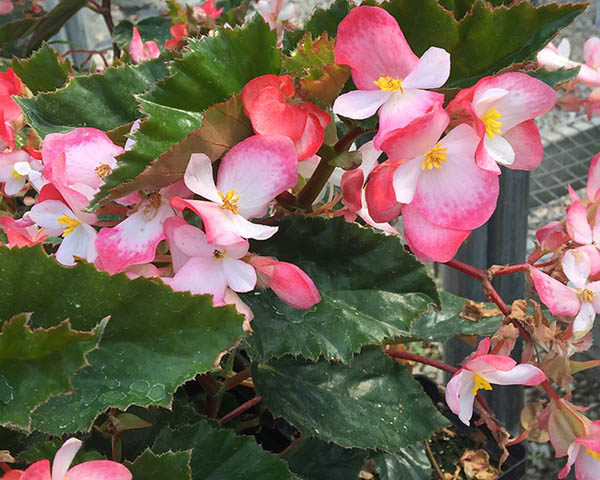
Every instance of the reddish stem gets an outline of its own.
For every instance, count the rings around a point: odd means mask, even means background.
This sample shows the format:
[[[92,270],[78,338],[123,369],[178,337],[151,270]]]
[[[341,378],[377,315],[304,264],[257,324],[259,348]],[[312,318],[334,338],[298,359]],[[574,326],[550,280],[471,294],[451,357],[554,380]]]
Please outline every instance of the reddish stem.
[[[558,403],[560,401],[560,397],[554,389],[549,381],[550,380],[545,380],[541,385],[544,390],[550,399]]]
[[[400,351],[384,350],[385,353],[392,357],[416,362],[432,366],[452,374],[456,373],[458,369],[447,364],[441,361],[418,355],[410,352]]]
[[[448,262],[444,263],[451,267],[476,279],[481,280],[487,278],[487,271],[472,266],[459,261],[455,259],[453,259]]]
[[[0,468],[6,473],[7,473],[12,470],[8,464],[4,462],[0,462]]]
[[[530,266],[529,264],[517,264],[519,265],[514,265],[502,267],[502,268],[491,273],[492,277],[500,276],[515,273],[528,271]]]
[[[550,261],[539,264],[532,265],[533,267],[538,268],[542,268],[554,265],[556,263],[554,260],[550,260]]]
[[[250,378],[251,374],[250,368],[247,368],[230,377],[225,381],[225,389],[228,390],[242,383],[246,379]]]
[[[528,432],[527,430],[524,430],[519,436],[509,440],[506,444],[507,447],[515,445],[520,443],[526,439]]]
[[[257,396],[244,403],[220,419],[219,422],[220,426],[222,426],[226,423],[248,410],[262,401],[262,397]]]

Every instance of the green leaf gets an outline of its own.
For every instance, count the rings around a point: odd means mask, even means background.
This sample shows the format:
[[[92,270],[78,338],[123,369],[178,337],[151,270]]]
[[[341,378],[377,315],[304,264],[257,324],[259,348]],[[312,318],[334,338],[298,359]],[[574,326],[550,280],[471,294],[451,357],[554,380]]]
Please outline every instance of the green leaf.
[[[138,22],[135,26],[137,27],[141,37],[144,42],[149,41],[155,41],[160,48],[163,48],[166,41],[172,38],[170,31],[170,22],[169,18],[157,17],[150,17]],[[133,33],[133,28],[134,24],[128,20],[123,20],[116,25],[113,34],[113,42],[117,44],[120,48],[128,47],[131,41]]]
[[[460,316],[467,300],[443,291],[440,294],[442,307],[440,312],[430,308],[428,312],[413,322],[411,328],[411,336],[416,339],[438,342],[444,342],[458,334],[489,336],[496,332],[500,326],[503,315],[499,314],[474,321],[469,320]],[[486,303],[483,308],[488,309],[498,310],[494,304]]]
[[[367,456],[367,452],[359,449],[346,449],[333,444],[324,442],[318,439],[310,438],[304,440],[284,457],[288,462],[291,471],[297,474],[304,480],[342,480],[357,479],[363,467]]]
[[[0,253],[0,318],[9,318],[17,312],[33,311],[32,325],[47,327],[53,326],[68,317],[74,329],[89,330],[101,319],[110,316],[110,320],[104,332],[100,348],[87,355],[89,366],[80,370],[72,379],[74,394],[54,397],[37,410],[33,417],[33,428],[55,435],[88,429],[96,416],[110,406],[125,410],[130,404],[170,406],[172,394],[178,386],[198,373],[210,370],[220,352],[236,343],[241,334],[242,317],[231,307],[213,308],[211,296],[176,293],[162,283],[140,278],[132,281],[122,274],[112,276],[98,271],[91,265],[83,264],[70,268],[61,267],[40,248],[8,249],[2,246]]]
[[[53,459],[58,450],[64,442],[59,439],[48,440],[40,441],[39,438],[35,442],[35,433],[29,440],[34,442],[26,449],[18,454],[17,461],[24,463],[31,464],[37,461],[45,459]],[[97,460],[104,460],[107,458],[94,450],[83,450],[78,451],[72,463],[74,465],[88,461]]]
[[[248,12],[250,4],[250,0],[241,0],[243,1],[227,2],[223,3],[231,3],[230,7],[218,1],[218,7],[224,7],[225,11],[220,15],[216,22],[219,25],[225,25],[234,26],[243,24]]]
[[[396,452],[407,446],[426,439],[434,432],[447,424],[408,369],[383,353],[380,347],[364,347],[361,353],[354,357],[351,366],[320,360],[315,363],[304,359],[289,356],[263,364],[252,364],[252,376],[257,393],[275,416],[282,417],[292,424],[306,436],[319,438],[328,442],[333,442],[343,447],[378,449],[390,452]]]
[[[574,80],[578,73],[579,73],[580,67],[570,69],[560,68],[551,71],[543,67],[535,70],[528,70],[523,72],[545,83],[553,88],[562,83]]]
[[[279,51],[276,47],[276,34],[258,15],[243,28],[230,29],[218,28],[216,35],[190,40],[182,59],[173,62],[171,69],[172,75],[149,92],[139,98],[142,112],[148,117],[133,136],[136,141],[134,148],[119,158],[119,166],[105,179],[105,183],[89,207],[96,208],[110,196],[114,197],[112,190],[124,183],[132,180],[154,160],[201,126],[204,113],[212,105],[229,99],[234,93],[238,93],[249,80],[262,75],[279,73],[281,61]]]
[[[40,92],[48,92],[62,87],[66,82],[71,69],[71,63],[67,60],[59,62],[57,53],[47,44],[43,44],[41,48],[35,52],[30,58],[26,59],[13,58],[10,65],[15,72],[31,91],[34,95]]]
[[[231,99],[209,108],[206,112],[200,128],[194,131],[168,151],[161,155],[155,160],[139,175],[131,182],[125,183],[113,190],[113,195],[119,197],[137,191],[147,189],[156,190],[182,180],[192,153],[204,153],[214,161],[221,157],[227,150],[254,133],[250,122],[244,114],[243,106],[240,96],[236,94]]]
[[[109,130],[132,122],[139,117],[138,104],[132,94],[141,93],[148,89],[152,83],[167,76],[168,71],[162,58],[138,64],[110,68],[101,74],[74,77],[65,87],[55,92],[38,94],[35,98],[16,98],[17,102],[22,109],[29,123],[42,139],[48,134],[67,132],[75,128],[87,126],[105,130]]]
[[[31,33],[41,19],[40,17],[26,17],[5,23],[0,26],[0,46],[4,46],[12,44],[21,38],[22,38]]]
[[[424,313],[429,303],[439,301],[433,281],[428,277],[424,266],[404,250],[400,238],[377,233],[372,229],[348,223],[341,217],[332,220],[300,217],[285,218],[279,224],[279,231],[271,240],[253,243],[251,250],[256,253],[296,264],[312,278],[322,298],[320,303],[308,310],[300,310],[287,306],[270,291],[252,293],[242,296],[256,315],[252,324],[254,332],[247,340],[262,360],[291,353],[313,359],[323,355],[327,358],[348,362],[363,345],[409,335],[412,321]]]
[[[193,449],[191,458],[192,476],[193,480],[235,480],[250,479],[273,480],[291,480],[295,478],[289,471],[286,462],[277,456],[264,451],[255,441],[253,437],[236,435],[232,430],[215,428],[214,423],[204,420],[195,424],[182,427],[176,430],[165,429],[154,444],[153,451],[157,452],[176,451]]]
[[[432,469],[423,445],[404,447],[402,450],[395,454],[391,454],[383,452],[371,457],[380,480],[395,480],[399,479],[408,480],[430,480],[432,477]]]
[[[55,327],[33,330],[29,327],[30,314],[20,314],[5,322],[0,333],[0,418],[3,426],[17,427],[26,430],[30,429],[32,411],[52,397],[61,394],[69,393],[72,389],[71,378],[75,372],[86,364],[86,354],[97,346],[100,336],[106,324],[106,319],[89,332],[72,330],[69,320],[65,320]]]
[[[62,27],[74,14],[87,5],[87,0],[61,0],[54,8],[44,15],[36,26],[34,31],[27,45],[27,53],[30,53],[40,47],[43,42],[59,32]]]
[[[148,449],[133,462],[125,462],[125,466],[129,469],[133,476],[133,480],[165,479],[174,480],[189,480],[192,478],[190,465],[191,451],[170,452],[166,452],[161,455],[157,455],[152,451]]]

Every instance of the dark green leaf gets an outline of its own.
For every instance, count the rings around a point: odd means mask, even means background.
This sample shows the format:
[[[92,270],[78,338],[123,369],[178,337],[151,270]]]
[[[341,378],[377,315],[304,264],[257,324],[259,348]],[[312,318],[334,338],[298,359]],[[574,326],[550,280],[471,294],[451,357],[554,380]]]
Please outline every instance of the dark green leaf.
[[[25,59],[21,59],[13,58],[10,65],[15,72],[31,91],[34,95],[40,92],[45,92],[52,91],[61,87],[67,82],[68,75],[71,70],[71,65],[69,61],[59,62],[57,54],[49,45],[43,44],[41,48],[32,54],[31,58]]]
[[[8,22],[0,26],[0,46],[5,46],[13,43],[31,33],[40,20],[40,17],[26,17],[24,18],[15,20],[11,22]]]
[[[182,180],[192,153],[204,153],[214,161],[221,157],[227,150],[253,134],[251,123],[244,114],[243,107],[240,97],[236,94],[231,99],[209,108],[204,115],[202,126],[155,160],[139,175],[132,182],[126,183],[118,187],[113,191],[113,195],[120,197],[136,191],[147,189],[156,190]]]
[[[147,450],[133,462],[125,462],[125,465],[133,475],[133,480],[167,479],[172,480],[188,480],[192,479],[190,465],[191,451],[168,452],[158,455],[150,450]]]
[[[496,332],[500,326],[503,316],[500,314],[480,319],[476,321],[472,321],[462,317],[460,315],[465,305],[466,299],[458,297],[446,292],[440,292],[442,308],[439,312],[431,308],[429,312],[416,320],[412,323],[411,334],[413,338],[430,341],[443,342],[459,334],[489,336]],[[497,310],[495,304],[486,303],[483,308]]]
[[[113,194],[112,190],[124,183],[132,180],[139,174],[155,159],[200,127],[205,110],[215,104],[229,99],[234,93],[238,93],[249,80],[261,75],[279,73],[281,61],[279,51],[276,47],[276,33],[257,15],[254,20],[243,28],[229,29],[217,29],[217,35],[190,40],[182,59],[173,62],[171,77],[160,83],[151,91],[140,97],[142,111],[148,116],[134,136],[136,143],[133,149],[120,157],[119,166],[105,179],[105,183],[90,206],[95,208]]]
[[[57,439],[41,441],[32,439],[28,439],[34,442],[25,450],[18,455],[17,460],[24,463],[30,464],[43,459],[53,459],[56,453],[63,443],[62,439]],[[74,465],[88,461],[97,460],[104,460],[107,458],[93,450],[86,450],[82,449],[76,455],[72,463]]]
[[[379,453],[371,458],[374,464],[375,468],[380,480],[430,480],[432,477],[432,469],[423,445],[417,445],[404,448],[399,452],[394,454],[384,453]]]
[[[42,93],[33,98],[18,98],[17,102],[25,114],[29,123],[42,138],[51,133],[64,133],[76,128],[85,126],[108,130],[130,123],[140,117],[139,107],[133,95],[147,90],[152,83],[167,76],[168,70],[161,58],[131,66],[131,65],[110,68],[101,74],[75,77],[63,88],[53,93]]]
[[[243,480],[250,479],[273,480],[291,480],[295,478],[289,471],[286,463],[277,456],[264,451],[255,441],[253,437],[236,435],[232,430],[224,429],[219,429],[206,419],[195,424],[182,427],[176,430],[165,429],[155,443],[152,451],[159,452],[176,451],[193,449],[191,458],[192,476],[193,480]]]
[[[38,409],[33,416],[33,428],[55,435],[88,429],[96,416],[110,406],[125,409],[130,405],[169,405],[174,390],[197,373],[212,369],[219,352],[232,346],[241,334],[242,317],[231,307],[213,308],[211,296],[194,296],[184,293],[176,293],[164,284],[141,278],[132,281],[122,274],[112,276],[98,271],[91,265],[84,264],[69,268],[61,267],[39,248],[8,249],[3,246],[0,250],[0,318],[9,318],[16,312],[33,311],[32,326],[55,327],[62,319],[69,318],[74,329],[90,330],[103,318],[110,316],[100,347],[87,355],[90,366],[79,370],[72,380],[74,394],[55,397]]]
[[[136,25],[143,41],[155,41],[162,50],[166,41],[172,38],[170,31],[170,22],[169,18],[157,17],[149,17],[137,23]],[[123,20],[116,25],[113,34],[113,42],[117,44],[120,48],[128,47],[131,41],[133,33],[133,28],[134,24],[127,20]]]
[[[348,449],[313,438],[304,440],[284,457],[288,462],[291,471],[297,474],[304,480],[350,480],[357,479],[364,465],[367,455],[366,450],[356,449]]]
[[[254,334],[247,339],[262,360],[290,353],[316,360],[321,354],[328,358],[349,362],[362,345],[409,335],[412,321],[425,312],[429,303],[439,301],[433,281],[428,277],[425,268],[410,254],[405,251],[399,238],[378,233],[372,229],[345,222],[343,218],[328,220],[321,218],[290,217],[280,221],[278,234],[268,241],[252,243],[252,252],[297,264],[312,278],[322,297],[321,303],[308,310],[298,310],[284,304],[269,291],[245,295],[244,299],[256,314],[253,323]]]
[[[45,15],[42,18],[36,26],[34,31],[27,45],[27,54],[40,47],[43,41],[47,40],[58,32],[69,19],[82,8],[88,4],[87,0],[61,0],[56,6]]]
[[[543,82],[552,87],[555,87],[561,83],[568,82],[575,79],[581,67],[575,67],[577,68],[567,69],[561,68],[551,71],[545,68],[541,68],[534,70],[529,70],[525,72],[529,75]]]
[[[234,26],[243,24],[247,14],[250,4],[250,0],[244,0],[240,1],[236,0],[235,2],[228,2],[235,6],[228,7],[218,2],[218,7],[225,7],[226,10],[221,14],[217,20],[217,25],[223,25],[227,24],[232,27]]]
[[[86,364],[86,354],[96,347],[100,336],[106,324],[105,320],[88,332],[72,330],[69,321],[65,320],[55,327],[32,330],[29,325],[30,314],[20,314],[4,322],[0,334],[0,420],[4,426],[11,426],[29,430],[31,423],[31,414],[37,407],[56,395],[68,393],[72,390],[71,379],[74,373]]]
[[[387,356],[379,347],[365,347],[362,352],[354,357],[351,366],[320,360],[315,363],[304,359],[289,356],[263,364],[253,364],[252,376],[257,392],[274,415],[285,418],[306,436],[314,437],[346,447],[373,449],[396,452],[407,446],[426,439],[435,431],[447,424],[408,369]]]

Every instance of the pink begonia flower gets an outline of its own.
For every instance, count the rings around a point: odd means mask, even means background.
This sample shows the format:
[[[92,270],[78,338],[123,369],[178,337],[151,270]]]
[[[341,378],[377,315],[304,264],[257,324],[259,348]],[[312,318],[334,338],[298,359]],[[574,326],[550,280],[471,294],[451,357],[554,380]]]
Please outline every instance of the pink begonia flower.
[[[438,107],[405,127],[391,132],[381,146],[391,161],[401,161],[393,173],[393,186],[396,202],[404,204],[410,204],[429,222],[440,227],[459,230],[471,230],[480,226],[488,220],[494,211],[499,191],[499,183],[497,175],[482,170],[475,165],[474,156],[479,140],[474,130],[466,124],[461,124],[440,138],[449,123],[449,117],[442,108]]]
[[[375,148],[379,148],[389,131],[404,126],[425,113],[435,105],[443,103],[444,95],[426,90],[442,87],[448,78],[450,71],[450,54],[441,48],[432,47],[426,51],[420,59],[412,52],[396,20],[381,7],[362,6],[352,10],[339,25],[335,49],[335,63],[350,66],[353,80],[358,90],[349,92],[338,97],[333,106],[334,113],[353,119],[362,119],[370,117],[379,111],[379,130],[374,139]]]
[[[43,178],[41,173],[43,166],[40,161],[33,158],[25,150],[17,150],[12,152],[0,153],[0,182],[4,184],[2,189],[5,196],[13,196],[20,192],[28,180],[37,192],[48,182]]]
[[[129,45],[129,50],[131,57],[135,63],[151,60],[160,56],[160,51],[158,46],[155,41],[142,42],[140,34],[136,26],[134,25],[132,39]]]
[[[187,200],[177,197],[171,198],[171,206],[179,211],[189,208],[199,215],[203,221],[208,243],[224,245],[238,243],[247,237],[262,240],[269,238],[276,233],[277,227],[251,223],[248,219],[264,216],[267,212],[269,205],[275,197],[297,183],[297,157],[293,142],[287,137],[279,135],[258,135],[247,138],[229,150],[223,158],[220,164],[215,185],[211,160],[205,154],[193,154],[187,167],[184,178],[186,186],[193,192],[207,199],[209,201]]]
[[[540,65],[545,67],[549,70],[554,70],[560,68],[570,69],[580,67],[580,70],[576,78],[581,81],[587,83],[600,83],[600,72],[597,72],[588,66],[581,63],[570,60],[571,46],[568,39],[564,38],[556,48],[551,42],[537,54],[537,61]]]
[[[253,255],[248,262],[258,271],[258,281],[261,288],[270,288],[282,301],[296,309],[307,309],[312,307],[321,301],[320,295],[313,281],[304,271],[294,264],[279,261],[273,258]]]
[[[369,225],[373,227],[389,233],[400,235],[388,222],[379,223],[374,221],[371,217],[368,210],[364,185],[369,175],[378,165],[378,159],[382,152],[376,149],[371,141],[361,146],[359,150],[362,154],[362,163],[358,168],[344,172],[341,180],[342,200],[346,208],[344,215],[347,221],[352,222],[359,216]]]
[[[76,454],[81,447],[82,442],[75,438],[70,438],[62,445],[55,455],[51,469],[49,460],[41,460],[34,463],[25,470],[22,475],[20,480],[132,480],[132,475],[126,467],[116,462],[107,460],[97,460],[85,462],[69,468]]]
[[[5,474],[5,475],[0,478],[3,480],[20,480],[23,472],[22,470],[10,470],[10,471]]]
[[[209,16],[215,20],[220,16],[224,9],[224,8],[217,9],[215,5],[213,0],[208,0],[200,6],[193,7],[193,11],[204,14]]]
[[[573,285],[572,287],[566,285],[535,268],[531,267],[530,272],[536,290],[541,300],[549,309],[553,315],[574,316],[575,320],[572,325],[575,339],[581,338],[591,330],[596,314],[600,312],[600,281],[587,283],[591,268],[591,263],[587,253],[578,249],[566,251],[562,260],[562,269],[568,279]]]
[[[42,146],[42,157],[44,165],[43,176],[54,185],[72,209],[80,211],[85,208],[104,183],[104,179],[118,165],[115,157],[124,152],[123,148],[115,145],[105,133],[93,128],[78,128],[65,134],[50,134],[45,137]],[[87,223],[94,223],[90,214],[82,214],[82,218],[88,218]]]
[[[258,0],[256,7],[257,10],[263,18],[269,25],[272,30],[277,28],[282,22],[292,19],[295,15],[295,8],[293,4],[289,3],[286,4],[286,0]]]
[[[0,0],[0,15],[2,15],[10,13],[14,8],[13,1],[11,0]]]
[[[540,135],[533,119],[551,110],[558,99],[555,90],[544,83],[524,73],[511,72],[481,79],[472,87],[460,91],[448,106],[449,115],[465,115],[471,118],[480,140],[476,155],[477,166],[492,172],[501,173],[497,163],[513,169],[532,170],[542,162],[543,150]]]
[[[592,69],[600,75],[600,38],[596,37],[591,37],[585,42],[583,50],[583,56],[587,66]],[[595,83],[600,83],[598,81]]]
[[[588,221],[588,208],[580,201],[576,201],[568,207],[565,223],[566,229],[569,236],[574,242],[583,245],[578,250],[584,250],[590,261],[590,274],[594,275],[600,271],[600,211],[597,210],[594,219],[593,228]]]
[[[256,272],[252,266],[240,259],[248,253],[249,244],[247,239],[235,244],[223,245],[209,244],[206,239],[206,235],[198,228],[187,224],[174,228],[172,241],[180,251],[189,258],[179,269],[172,279],[162,279],[176,291],[189,291],[194,294],[213,294],[216,303],[223,303],[227,287],[238,292],[247,292],[252,290],[256,284]]]
[[[19,124],[23,118],[23,114],[20,108],[12,97],[14,95],[23,95],[26,91],[26,87],[15,73],[12,68],[8,68],[6,72],[0,72],[0,139],[12,149],[15,149],[14,134],[14,126]]]
[[[176,50],[182,48],[187,42],[185,38],[187,35],[187,29],[185,24],[176,24],[170,28],[170,32],[173,37],[165,42],[165,48],[172,50]]]
[[[43,242],[48,236],[45,230],[40,228],[30,219],[29,215],[26,214],[23,218],[16,220],[11,217],[5,216],[0,217],[0,228],[4,231],[7,236],[9,248],[15,247],[32,246]]]
[[[567,463],[558,475],[559,480],[565,478],[570,472],[572,466],[575,465],[575,472],[577,480],[600,480],[600,421],[596,421],[589,426],[587,435],[584,437],[575,438],[574,442],[568,447],[568,458]]]
[[[568,241],[569,237],[565,231],[565,229],[561,222],[553,221],[538,230],[535,235],[544,250],[553,251]]]
[[[139,204],[134,212],[116,226],[101,229],[96,240],[96,248],[98,252],[98,259],[103,269],[112,274],[124,271],[129,267],[136,264],[143,264],[153,261],[158,243],[166,238],[163,226],[166,219],[176,215],[169,203],[170,198],[177,196],[186,198],[192,195],[182,181],[162,189],[157,193],[153,193]]]
[[[594,88],[590,93],[584,103],[584,110],[588,118],[591,119],[592,117],[600,115],[600,88]]]
[[[376,166],[369,175],[365,190],[365,196],[368,212],[371,218],[378,223],[384,223],[394,219],[399,216],[403,205],[397,202],[394,190],[393,181],[394,173],[396,169],[403,161],[397,161],[389,160]]]
[[[587,184],[587,198],[592,202],[596,202],[600,200],[600,152],[593,157],[590,165],[588,173]]]
[[[478,390],[492,390],[492,384],[505,385],[524,385],[529,386],[538,385],[546,379],[546,375],[538,368],[529,364],[518,364],[508,356],[488,354],[490,347],[491,339],[487,336],[479,344],[477,350],[464,364],[463,368],[458,370],[447,384],[446,393],[446,401],[450,409],[457,414],[462,422],[468,425],[472,416],[474,400]]]
[[[308,102],[294,103],[295,90],[289,75],[264,75],[253,79],[244,86],[241,93],[241,97],[244,107],[244,111],[249,118],[256,133],[262,135],[268,134],[288,136],[294,143],[298,154],[298,160],[302,161],[315,155],[323,143],[325,129],[332,119],[327,113]]]

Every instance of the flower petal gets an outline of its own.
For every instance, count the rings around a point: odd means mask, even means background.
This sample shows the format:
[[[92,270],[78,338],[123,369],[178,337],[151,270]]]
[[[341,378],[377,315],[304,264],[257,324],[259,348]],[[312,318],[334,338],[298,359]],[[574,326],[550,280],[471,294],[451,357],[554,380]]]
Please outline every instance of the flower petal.
[[[382,105],[392,97],[393,92],[378,90],[354,90],[339,96],[335,101],[333,107],[333,112],[338,115],[353,119],[365,119],[370,117],[376,113]]]
[[[223,301],[227,285],[226,277],[223,268],[222,263],[211,258],[193,257],[180,269],[174,277],[167,282],[174,291],[189,291],[193,294],[209,294],[213,295],[215,304]]]
[[[400,214],[402,207],[396,200],[393,184],[393,174],[397,167],[397,162],[392,162],[388,160],[374,168],[370,175],[365,188],[365,196],[369,214],[375,222],[386,222],[395,218]]]
[[[575,339],[579,339],[583,337],[592,329],[596,315],[594,308],[592,303],[581,301],[581,308],[575,319],[573,323],[573,334]]]
[[[591,263],[588,257],[584,251],[578,249],[574,249],[566,252],[563,257],[562,262],[562,267],[563,271],[569,280],[576,288],[585,288],[591,271]]]
[[[58,450],[55,455],[52,466],[52,480],[63,480],[75,456],[82,446],[82,442],[76,438],[69,438]]]
[[[448,382],[446,388],[445,396],[446,402],[451,411],[457,414],[460,412],[460,407],[459,392],[460,388],[463,378],[464,370],[460,369]]]
[[[189,257],[196,257],[211,258],[215,249],[219,249],[220,245],[208,244],[205,233],[200,229],[191,225],[184,224],[177,228],[173,231],[172,236],[174,245],[185,255]]]
[[[494,138],[490,138],[486,135],[483,140],[486,151],[487,149],[487,154],[496,162],[502,165],[509,166],[514,163],[515,153],[510,143],[498,133]]]
[[[212,160],[206,155],[201,153],[191,154],[190,160],[186,168],[184,176],[185,185],[193,192],[207,199],[217,203],[222,203],[221,198],[218,193],[216,185],[213,178]]]
[[[411,203],[414,197],[422,171],[421,167],[424,157],[418,157],[403,163],[397,167],[393,175],[393,186],[397,202],[406,204]]]
[[[595,202],[600,199],[600,152],[593,157],[590,165],[588,174],[587,185],[587,196],[590,201]]]
[[[75,466],[66,473],[65,480],[132,480],[132,473],[123,465],[116,462],[105,460],[96,460],[83,463]]]
[[[63,265],[75,265],[75,257],[79,257],[84,259],[91,263],[95,261],[97,257],[97,252],[95,246],[95,242],[97,234],[96,230],[89,225],[82,223],[69,234],[66,235],[56,253],[56,260]]]
[[[373,82],[378,80],[382,76],[388,75],[393,78],[404,79],[418,62],[418,58],[411,50],[396,20],[388,13],[380,7],[361,6],[352,10],[340,23],[338,28],[335,51],[335,63],[349,65],[355,85],[362,90],[373,90],[377,88]]]
[[[222,260],[223,268],[228,287],[237,292],[248,292],[254,289],[257,280],[256,273],[253,267],[244,261],[232,258],[226,258]]]
[[[171,256],[173,269],[176,274],[181,267],[185,264],[190,257],[184,254],[175,243],[174,238],[174,232],[180,227],[188,224],[183,218],[174,216],[173,217],[167,218],[163,224],[164,229]]]
[[[76,218],[76,216],[69,207],[62,202],[57,200],[45,200],[34,205],[29,213],[29,217],[34,222],[41,227],[46,228],[51,230],[53,234],[60,234],[64,230],[65,226],[58,223],[57,219],[63,216],[67,216],[71,218]]]
[[[567,232],[573,241],[580,244],[591,244],[593,240],[593,233],[587,218],[587,207],[582,203],[578,201],[570,205],[567,209],[566,221],[565,223]]]
[[[501,385],[524,385],[529,386],[538,385],[546,380],[546,376],[542,370],[530,364],[519,364],[510,370],[506,371],[497,370],[493,371],[485,372],[481,374],[488,382]]]
[[[306,309],[310,308],[321,301],[320,295],[311,278],[301,269],[297,266],[293,264],[285,262],[276,262],[273,270],[273,274],[269,277],[268,285],[281,300],[296,309]]]
[[[277,195],[297,184],[297,155],[293,142],[287,137],[276,135],[258,135],[247,138],[228,151],[221,162],[218,173],[217,187],[224,194],[234,189],[240,197],[237,204],[241,215],[246,218],[262,217],[266,212],[269,204]]]
[[[497,174],[481,170],[475,163],[474,154],[479,140],[473,129],[465,124],[460,124],[440,141],[440,145],[446,149],[447,161],[438,169],[426,170],[420,177],[413,203],[422,215],[430,222],[442,227],[457,230],[472,230],[480,226],[488,220],[495,209],[499,191],[499,182]]]
[[[50,462],[47,460],[41,460],[36,462],[31,465],[25,470],[19,480],[52,480],[50,472]]]
[[[550,310],[553,315],[575,316],[579,312],[581,305],[579,298],[574,290],[555,279],[535,268],[531,267],[530,272],[536,290],[541,300]]]
[[[509,143],[512,148],[514,154],[514,158],[512,164],[504,164],[509,168],[519,170],[533,170],[541,164],[543,157],[543,148],[540,135],[537,126],[533,120],[528,120],[517,125],[504,133],[502,137]]]
[[[403,79],[403,88],[428,89],[438,88],[442,87],[449,77],[450,71],[450,55],[446,50],[436,47],[430,47],[421,57],[418,62],[407,76]]]

